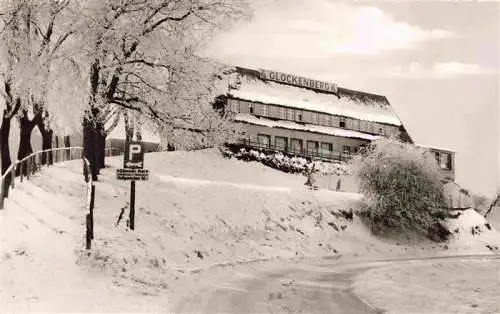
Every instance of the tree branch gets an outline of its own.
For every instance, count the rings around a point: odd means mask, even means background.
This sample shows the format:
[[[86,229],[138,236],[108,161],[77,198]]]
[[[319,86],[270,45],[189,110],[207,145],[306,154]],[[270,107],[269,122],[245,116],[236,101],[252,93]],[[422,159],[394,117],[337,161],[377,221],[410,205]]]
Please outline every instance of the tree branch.
[[[110,103],[116,104],[124,108],[134,110],[142,113],[142,112],[141,108],[136,107],[131,105],[124,101],[123,101],[113,98],[114,99],[110,99],[109,102]]]
[[[181,21],[187,18],[194,13],[191,7],[186,13],[178,17],[173,17],[169,16],[161,19],[149,27],[145,29],[142,33],[142,35],[146,35],[152,32],[153,31],[158,27],[164,23],[170,21]]]
[[[105,136],[109,135],[117,126],[119,122],[121,114],[118,112],[116,112],[114,116],[114,119],[110,127],[105,130],[104,129]]]

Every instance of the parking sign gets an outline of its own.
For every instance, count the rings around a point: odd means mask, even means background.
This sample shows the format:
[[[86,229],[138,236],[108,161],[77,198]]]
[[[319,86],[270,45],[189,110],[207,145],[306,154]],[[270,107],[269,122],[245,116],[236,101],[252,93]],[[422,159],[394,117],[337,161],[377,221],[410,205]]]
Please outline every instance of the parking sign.
[[[129,142],[128,144],[127,142],[125,149],[124,164],[124,168],[135,169],[142,169],[144,166],[144,145],[140,142]]]

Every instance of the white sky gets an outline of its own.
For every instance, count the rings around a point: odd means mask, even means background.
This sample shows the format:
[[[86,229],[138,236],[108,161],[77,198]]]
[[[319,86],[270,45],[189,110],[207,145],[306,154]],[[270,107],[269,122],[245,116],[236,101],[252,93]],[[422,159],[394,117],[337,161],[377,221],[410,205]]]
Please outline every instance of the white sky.
[[[407,2],[344,2],[325,0],[270,0],[254,2],[255,13],[252,21],[239,23],[231,30],[216,37],[205,51],[208,56],[236,65],[267,68],[333,82],[340,86],[386,95],[414,139],[421,144],[446,148],[457,151],[457,181],[467,187],[490,196],[497,188],[499,180],[499,78],[499,5],[494,2],[445,2],[431,1]]]

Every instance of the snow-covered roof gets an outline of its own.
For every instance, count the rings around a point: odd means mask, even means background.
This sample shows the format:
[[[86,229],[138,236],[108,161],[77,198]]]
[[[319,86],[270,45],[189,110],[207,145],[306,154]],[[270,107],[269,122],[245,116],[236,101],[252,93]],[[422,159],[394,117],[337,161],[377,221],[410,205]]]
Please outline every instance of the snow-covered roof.
[[[362,120],[377,122],[400,126],[401,122],[384,96],[368,94],[341,88],[338,89],[338,94],[319,92],[309,89],[280,83],[271,81],[265,81],[256,76],[242,74],[240,77],[240,82],[236,88],[229,91],[230,96],[244,100],[284,106],[326,113],[334,115],[344,116]]]
[[[302,124],[290,121],[282,120],[273,120],[265,118],[253,116],[253,115],[243,113],[239,113],[233,118],[237,121],[274,128],[281,128],[313,132],[329,135],[343,137],[357,138],[372,141],[380,137],[379,136],[373,135],[368,134],[356,131],[332,127],[329,127],[311,124]]]
[[[418,143],[415,145],[426,149],[441,151],[453,153],[455,153],[455,151],[448,148],[440,148],[426,145],[418,144]]]

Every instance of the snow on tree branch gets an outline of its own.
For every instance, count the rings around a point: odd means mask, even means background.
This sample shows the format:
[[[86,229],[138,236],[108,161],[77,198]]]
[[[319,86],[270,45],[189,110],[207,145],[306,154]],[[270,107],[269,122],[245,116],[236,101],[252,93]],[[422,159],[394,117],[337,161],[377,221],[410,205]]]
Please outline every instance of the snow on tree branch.
[[[248,15],[247,2],[242,0],[180,0],[176,1],[166,0],[143,1],[139,0],[90,0],[81,5],[81,13],[86,27],[79,32],[78,36],[82,50],[82,68],[90,68],[88,76],[89,108],[94,108],[95,115],[88,118],[108,121],[105,113],[110,105],[117,105],[123,109],[137,112],[159,129],[180,130],[214,138],[216,133],[234,127],[225,121],[227,117],[219,112],[213,110],[212,104],[216,96],[226,92],[228,81],[223,82],[221,73],[224,67],[199,57],[196,52],[216,31],[226,27],[236,20]]]

